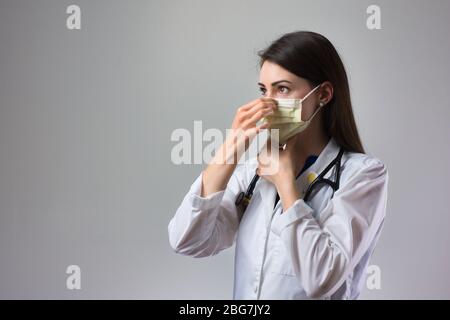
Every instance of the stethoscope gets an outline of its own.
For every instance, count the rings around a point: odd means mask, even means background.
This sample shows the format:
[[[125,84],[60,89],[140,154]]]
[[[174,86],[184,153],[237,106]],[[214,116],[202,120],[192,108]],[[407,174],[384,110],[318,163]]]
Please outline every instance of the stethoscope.
[[[321,187],[327,185],[331,187],[333,191],[331,197],[332,199],[334,195],[334,192],[339,189],[340,174],[341,166],[341,159],[344,152],[344,149],[341,147],[338,154],[318,176],[310,183],[305,192],[303,199],[306,202],[310,200],[313,190]],[[240,192],[237,197],[235,203],[236,206],[242,206],[244,212],[247,207],[253,195],[253,192],[257,182],[260,178],[259,175],[255,174],[250,183],[245,193],[244,192]],[[335,166],[334,175],[334,181],[323,177]]]

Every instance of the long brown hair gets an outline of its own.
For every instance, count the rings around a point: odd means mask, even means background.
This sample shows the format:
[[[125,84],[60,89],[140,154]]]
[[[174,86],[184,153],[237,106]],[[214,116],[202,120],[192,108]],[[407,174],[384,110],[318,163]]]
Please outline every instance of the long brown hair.
[[[277,64],[292,73],[307,80],[312,88],[328,80],[332,84],[334,93],[327,106],[323,108],[323,125],[327,135],[334,138],[337,143],[347,151],[365,153],[363,146],[361,142],[354,118],[351,101],[348,80],[345,68],[339,55],[332,43],[325,37],[317,33],[306,31],[298,31],[285,34],[273,42],[265,49],[258,52],[260,68],[266,60]]]

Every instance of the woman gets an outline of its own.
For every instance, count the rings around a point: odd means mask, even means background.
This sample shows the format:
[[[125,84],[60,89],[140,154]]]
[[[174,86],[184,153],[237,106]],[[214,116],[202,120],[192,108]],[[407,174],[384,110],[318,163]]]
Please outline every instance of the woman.
[[[279,126],[281,136],[287,141],[276,157],[268,152],[238,165],[225,161],[210,163],[194,182],[168,226],[170,244],[176,252],[195,257],[212,256],[236,243],[235,266],[234,299],[356,299],[365,283],[365,271],[381,230],[386,208],[388,174],[385,165],[374,157],[365,154],[353,116],[347,76],[342,61],[332,44],[323,36],[317,33],[300,31],[286,34],[260,53],[260,88],[263,96],[238,108],[231,128],[245,132],[244,141],[230,134],[216,154],[221,155],[231,150],[237,155],[240,147],[261,130],[274,127],[274,123],[288,122],[291,128]],[[282,99],[300,99],[301,121],[293,121],[279,105],[291,101]],[[248,205],[239,205],[252,180],[256,182],[252,191],[246,193]],[[329,184],[314,183],[322,173],[333,182]],[[309,185],[315,184],[314,191],[307,191]],[[324,170],[334,161],[334,166]],[[278,170],[269,170],[275,165]]]

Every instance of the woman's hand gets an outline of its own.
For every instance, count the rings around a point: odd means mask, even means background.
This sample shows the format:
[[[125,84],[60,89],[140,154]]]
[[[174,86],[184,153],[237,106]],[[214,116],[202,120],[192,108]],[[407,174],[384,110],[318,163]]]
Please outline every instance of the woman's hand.
[[[273,183],[277,189],[279,195],[283,206],[283,211],[285,211],[292,206],[295,201],[301,198],[296,182],[296,173],[299,161],[294,151],[298,134],[288,140],[284,149],[279,149],[278,151],[272,148],[270,138],[267,142],[266,145],[258,156],[258,166],[256,173],[261,177]]]
[[[258,98],[238,108],[232,124],[231,131],[224,143],[220,146],[211,162],[203,172],[201,194],[202,198],[218,191],[224,190],[241,156],[249,146],[249,140],[258,134],[263,129],[268,128],[269,124],[267,122],[257,127],[256,123],[264,117],[274,112],[277,107],[275,100],[266,98]]]
[[[277,109],[277,104],[276,100],[269,98],[258,98],[238,108],[232,123],[230,132],[218,153],[218,163],[236,164],[239,160],[240,156],[247,150],[250,144],[250,140],[263,130],[269,127],[270,123],[257,124],[262,118],[271,114]]]
[[[264,123],[258,126],[256,125],[262,118],[274,113],[277,108],[277,104],[276,100],[269,98],[258,98],[238,108],[231,127],[233,134],[233,138],[244,139],[236,141],[241,144],[245,142],[244,151],[247,150],[249,140],[258,134],[260,131],[269,127],[269,123]]]
[[[250,130],[255,128],[260,130],[264,127],[264,128],[268,128],[266,124],[262,126],[257,127],[256,123],[264,117],[268,115],[273,113],[277,108],[277,104],[276,100],[269,98],[258,98],[238,108],[231,127],[233,129]]]

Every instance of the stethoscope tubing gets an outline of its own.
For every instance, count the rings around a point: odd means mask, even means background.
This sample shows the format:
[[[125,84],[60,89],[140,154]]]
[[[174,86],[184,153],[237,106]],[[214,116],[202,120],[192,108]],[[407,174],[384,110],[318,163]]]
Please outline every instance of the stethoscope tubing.
[[[306,203],[308,201],[312,193],[313,189],[321,184],[326,184],[332,188],[333,192],[332,198],[334,196],[334,192],[339,189],[341,164],[341,159],[344,152],[344,149],[341,147],[338,154],[319,175],[316,179],[312,181],[305,192],[303,199]],[[256,172],[245,193],[241,192],[236,199],[235,203],[238,207],[243,201],[249,202],[252,197],[256,184],[260,177]],[[336,167],[335,174],[335,181],[324,178],[325,175],[332,167]]]

